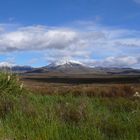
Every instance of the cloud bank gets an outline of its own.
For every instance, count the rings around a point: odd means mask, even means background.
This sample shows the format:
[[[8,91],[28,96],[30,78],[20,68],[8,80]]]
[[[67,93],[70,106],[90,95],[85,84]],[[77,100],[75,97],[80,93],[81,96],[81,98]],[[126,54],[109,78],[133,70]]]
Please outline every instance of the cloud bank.
[[[60,59],[67,59],[78,60],[84,63],[87,63],[96,66],[100,65],[105,66],[134,66],[140,64],[139,54],[140,50],[140,31],[124,29],[110,28],[96,25],[91,22],[86,24],[78,24],[77,26],[65,27],[57,27],[43,26],[39,25],[35,26],[18,27],[13,30],[8,30],[5,26],[5,28],[0,26],[0,53],[3,54],[17,52],[23,52],[23,53],[27,52],[37,51],[41,52],[44,59],[48,62],[54,61]]]

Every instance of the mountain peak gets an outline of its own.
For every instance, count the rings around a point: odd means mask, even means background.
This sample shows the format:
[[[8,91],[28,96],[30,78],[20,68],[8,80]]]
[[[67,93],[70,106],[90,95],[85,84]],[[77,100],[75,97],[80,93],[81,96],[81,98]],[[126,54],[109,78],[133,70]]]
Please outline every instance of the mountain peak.
[[[79,65],[84,66],[84,64],[80,63],[82,62],[71,60],[59,60],[61,61],[56,61],[48,65],[48,67],[52,67],[65,66],[67,65],[68,66],[78,65],[81,66]]]

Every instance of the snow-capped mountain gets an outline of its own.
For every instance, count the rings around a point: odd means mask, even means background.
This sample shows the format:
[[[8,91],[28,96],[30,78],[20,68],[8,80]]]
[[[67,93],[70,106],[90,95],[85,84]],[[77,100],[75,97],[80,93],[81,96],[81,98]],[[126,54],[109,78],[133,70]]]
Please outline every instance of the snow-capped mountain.
[[[97,67],[90,67],[81,63],[77,61],[72,61],[64,60],[60,60],[62,61],[57,61],[50,64],[46,66],[34,69],[30,71],[27,72],[30,73],[41,73],[53,75],[57,75],[61,74],[60,75],[64,74],[65,75],[70,74],[74,75],[78,74],[79,76],[79,74],[86,75],[90,74],[95,75],[127,75],[140,74],[140,70],[137,70],[129,68],[113,68]]]
[[[34,68],[30,66],[26,66],[10,65],[6,63],[6,66],[5,63],[0,65],[0,70],[3,71],[8,71],[12,72],[21,73],[41,74],[58,75],[71,75],[69,74],[76,75],[82,74],[86,75],[90,74],[95,75],[129,75],[140,74],[140,70],[129,68],[117,68],[113,67],[109,68],[101,67],[90,67],[81,63],[77,61],[76,61],[60,60],[62,61],[57,61],[50,64],[46,66],[38,68]]]
[[[52,63],[49,65],[44,68],[46,68],[50,71],[55,71],[60,72],[73,74],[72,73],[74,74],[79,73],[86,73],[91,71],[91,68],[79,62],[75,61],[63,61],[61,62],[56,62]]]
[[[78,65],[82,65],[85,66],[83,64],[78,61],[76,61],[70,60],[72,61],[64,60],[59,60],[61,61],[56,61],[48,65],[47,67],[54,67],[67,65],[72,66],[73,64],[76,65],[74,64]]]
[[[55,62],[54,62],[44,67],[39,68],[35,69],[32,71],[30,72],[37,73],[54,73],[52,72],[56,73],[60,73],[71,74],[83,74],[87,73],[92,72],[92,68],[89,67],[77,61],[57,61]]]

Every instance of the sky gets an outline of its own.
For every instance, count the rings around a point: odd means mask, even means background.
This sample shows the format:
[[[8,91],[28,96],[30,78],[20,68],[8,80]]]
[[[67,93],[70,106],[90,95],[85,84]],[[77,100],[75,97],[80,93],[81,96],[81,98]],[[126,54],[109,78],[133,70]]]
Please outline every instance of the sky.
[[[52,62],[59,61],[80,61],[80,62],[93,67],[99,66],[106,67],[127,67],[140,68],[140,0],[0,0],[0,66],[6,65],[10,66],[15,65],[30,65],[34,67],[38,67],[47,65]]]

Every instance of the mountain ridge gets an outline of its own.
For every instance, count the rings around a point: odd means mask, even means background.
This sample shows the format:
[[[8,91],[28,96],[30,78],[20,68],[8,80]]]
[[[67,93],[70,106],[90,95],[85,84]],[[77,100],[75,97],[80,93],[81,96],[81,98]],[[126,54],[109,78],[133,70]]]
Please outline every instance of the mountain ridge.
[[[138,69],[128,68],[112,67],[91,67],[83,64],[79,62],[67,61],[65,63],[61,63],[55,62],[57,63],[52,63],[46,66],[34,69],[35,70],[28,72],[31,73],[49,73],[66,74],[93,74],[102,75],[102,74],[104,75],[113,74],[111,75],[116,74],[140,74],[140,70]]]
[[[75,74],[73,75],[80,74],[86,74],[103,75],[122,75],[120,74],[125,75],[136,74],[140,74],[140,70],[138,69],[129,68],[111,67],[91,67],[83,64],[77,61],[57,61],[55,62],[49,64],[49,65],[37,68],[36,68],[29,66],[20,66],[16,65],[8,67],[9,66],[1,66],[0,69],[2,71],[6,71],[4,70],[11,71],[17,73],[22,73],[39,74],[48,74],[55,75],[57,73],[58,75],[65,74]]]

